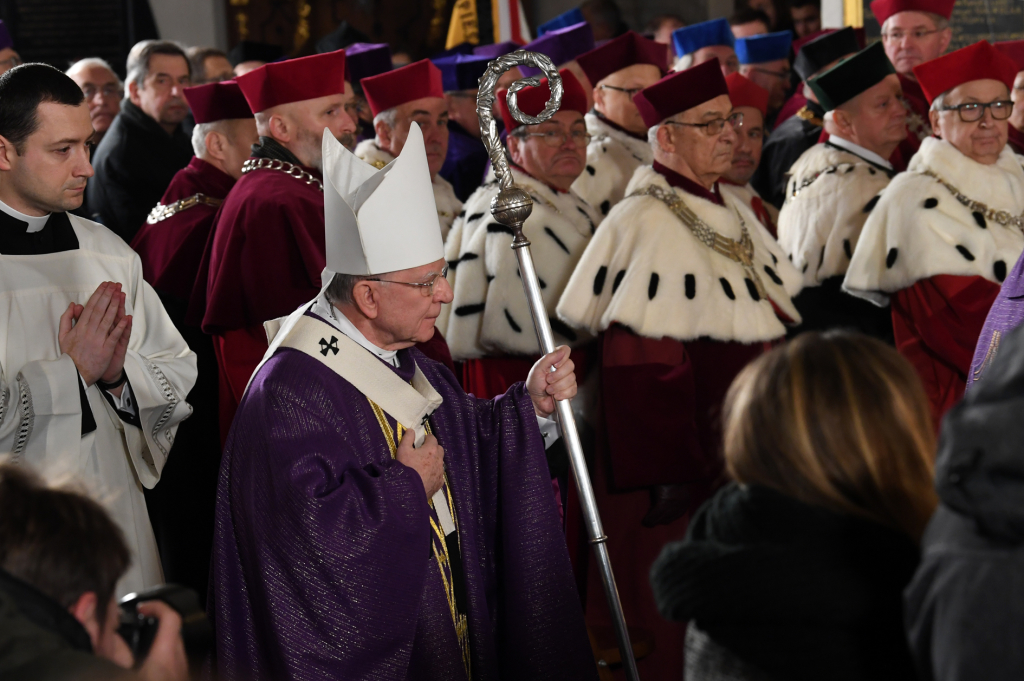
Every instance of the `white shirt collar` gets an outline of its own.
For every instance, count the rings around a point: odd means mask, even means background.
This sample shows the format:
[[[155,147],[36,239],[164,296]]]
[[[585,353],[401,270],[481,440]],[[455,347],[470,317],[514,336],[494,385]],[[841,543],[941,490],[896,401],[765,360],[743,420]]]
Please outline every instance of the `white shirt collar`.
[[[0,211],[19,221],[27,223],[27,233],[34,233],[42,230],[50,217],[50,214],[39,217],[31,216],[21,213],[0,200]]]
[[[345,315],[339,312],[326,298],[325,294],[321,293],[317,298],[311,311],[326,321],[346,336],[384,361],[394,367],[401,366],[395,350],[390,351],[382,349],[370,342]]]
[[[842,148],[860,157],[890,170],[894,170],[890,162],[879,155],[856,144],[835,135],[830,135],[828,141],[835,146]]]

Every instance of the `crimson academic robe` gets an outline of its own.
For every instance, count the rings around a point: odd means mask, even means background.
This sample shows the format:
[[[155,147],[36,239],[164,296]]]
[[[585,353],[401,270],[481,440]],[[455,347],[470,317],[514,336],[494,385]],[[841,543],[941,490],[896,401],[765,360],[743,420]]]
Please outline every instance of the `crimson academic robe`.
[[[930,125],[929,110],[930,106],[926,97],[918,82],[902,75],[898,75],[905,102],[908,107],[907,136],[897,149],[901,163],[893,163],[899,172],[905,169],[910,160],[918,150],[922,139],[932,134]]]
[[[205,602],[213,531],[213,515],[221,448],[219,435],[217,363],[211,338],[195,324],[186,323],[186,311],[206,244],[218,207],[212,204],[222,201],[235,183],[234,178],[195,156],[189,164],[175,175],[160,201],[160,206],[169,207],[179,201],[195,197],[204,197],[161,220],[143,225],[130,245],[141,257],[144,279],[157,291],[171,319],[197,357],[199,378],[186,399],[195,408],[192,416],[179,427],[170,455],[159,484],[146,492],[147,506],[159,548],[166,581],[193,587]]]

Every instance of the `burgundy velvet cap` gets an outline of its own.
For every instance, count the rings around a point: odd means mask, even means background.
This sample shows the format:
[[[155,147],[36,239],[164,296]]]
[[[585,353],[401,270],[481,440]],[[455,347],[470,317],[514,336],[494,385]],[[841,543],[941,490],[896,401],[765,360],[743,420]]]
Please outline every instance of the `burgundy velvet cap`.
[[[767,114],[767,107],[769,99],[769,92],[739,73],[732,73],[726,79],[729,96],[733,107],[750,107],[759,110],[764,118]]]
[[[185,88],[184,94],[197,124],[203,124],[228,119],[235,119],[252,118],[253,114],[236,80],[228,80]]]
[[[729,91],[726,81],[721,72],[720,62],[716,57],[693,67],[670,74],[635,95],[634,100],[646,126],[651,127],[678,113],[682,112],[704,103],[721,95],[728,95]]]
[[[1002,53],[1012,59],[1017,65],[1019,70],[1024,70],[1024,40],[1015,40],[1011,41],[1005,41],[994,43],[993,46]]]
[[[587,99],[585,91],[577,78],[567,69],[563,69],[558,72],[562,79],[563,87],[563,97],[559,111],[568,110],[576,111],[585,115],[587,111]],[[547,78],[543,78],[539,86],[525,88],[517,93],[518,106],[522,112],[532,116],[538,115],[545,107],[550,97],[550,91]],[[510,131],[522,125],[512,117],[507,104],[507,89],[498,90],[497,99],[506,131]]]
[[[1011,91],[1018,71],[1018,66],[1014,61],[987,42],[983,40],[915,67],[913,71],[930,105],[940,95],[964,83],[976,80],[991,79],[1003,82]]]
[[[368,103],[374,116],[382,112],[408,102],[424,98],[443,98],[444,92],[441,70],[428,59],[424,59],[376,76],[362,79],[361,84]]]
[[[345,93],[346,60],[344,50],[337,51],[266,64],[236,79],[254,114],[279,105]]]
[[[664,45],[645,38],[634,31],[628,31],[622,35],[608,41],[596,48],[579,56],[576,60],[590,81],[594,85],[612,73],[636,64],[649,64],[658,67],[663,76],[667,68],[667,52]]]
[[[871,12],[880,25],[893,15],[905,11],[911,11],[931,13],[950,19],[956,0],[873,0],[870,5]]]

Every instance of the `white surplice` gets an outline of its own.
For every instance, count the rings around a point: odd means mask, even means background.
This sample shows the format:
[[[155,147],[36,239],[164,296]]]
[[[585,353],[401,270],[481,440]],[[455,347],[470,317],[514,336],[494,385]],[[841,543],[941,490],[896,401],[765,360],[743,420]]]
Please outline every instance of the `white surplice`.
[[[158,483],[179,423],[192,413],[185,399],[197,376],[196,358],[170,320],[154,290],[143,279],[140,258],[120,238],[101,225],[67,213],[79,246],[75,249],[19,256],[0,251],[0,392],[0,454],[31,467],[50,483],[67,482],[101,501],[124,532],[133,562],[116,590],[121,595],[161,583],[164,578],[142,490]],[[126,410],[138,419],[138,427],[121,417],[96,384],[84,390],[96,428],[83,435],[83,412],[78,371],[70,356],[61,353],[58,340],[59,319],[72,301],[84,306],[103,281],[119,282],[126,295],[126,313],[134,317],[125,366],[133,404]],[[18,215],[3,204],[3,230],[18,229]],[[52,227],[23,219],[24,231],[31,233]],[[127,403],[115,400],[122,410]]]

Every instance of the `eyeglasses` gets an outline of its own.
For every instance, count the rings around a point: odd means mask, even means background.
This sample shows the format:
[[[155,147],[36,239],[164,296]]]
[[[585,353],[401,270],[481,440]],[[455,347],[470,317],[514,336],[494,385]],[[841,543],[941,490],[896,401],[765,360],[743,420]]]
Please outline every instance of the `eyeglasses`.
[[[766,74],[771,75],[784,80],[789,80],[791,77],[791,70],[787,69],[782,71],[774,71],[769,69],[765,69],[760,67],[751,67],[751,70]]]
[[[123,91],[118,86],[111,84],[98,89],[94,86],[90,85],[86,85],[82,87],[82,92],[87,100],[92,100],[98,92],[104,99],[113,99],[115,98],[120,100],[123,96]]]
[[[365,281],[375,281],[385,283],[389,283],[400,284],[419,288],[424,297],[433,297],[436,283],[441,278],[446,278],[449,268],[447,264],[442,270],[440,274],[436,274],[431,278],[429,282],[406,282],[390,280],[386,280],[378,278],[366,278]]]
[[[937,30],[917,30],[909,32],[894,30],[886,33],[882,34],[882,38],[895,42],[900,42],[909,35],[915,40],[921,40],[928,36],[940,32]]]
[[[941,107],[941,111],[957,111],[962,122],[976,122],[982,119],[984,116],[985,109],[990,109],[993,119],[998,120],[1006,120],[1012,115],[1014,104],[1012,101],[995,101],[987,103],[966,103],[958,105]]]
[[[633,88],[624,88],[608,85],[602,85],[598,87],[601,89],[608,90],[625,93],[631,99],[638,93],[645,89],[641,87]]]
[[[513,135],[521,138],[530,137],[539,137],[545,145],[552,148],[556,148],[565,144],[567,138],[571,138],[576,147],[586,147],[590,143],[592,136],[587,131],[575,130],[568,133],[560,131],[551,131],[532,133],[524,133]]]
[[[689,123],[678,121],[664,121],[668,125],[677,125],[681,126],[702,128],[707,136],[712,137],[721,133],[724,127],[727,122],[735,128],[741,126],[745,115],[741,112],[735,112],[727,118],[720,118],[714,119],[705,123]]]
[[[360,99],[355,99],[348,102],[344,105],[344,109],[347,114],[354,119],[355,118],[361,115],[371,113],[367,101]]]

